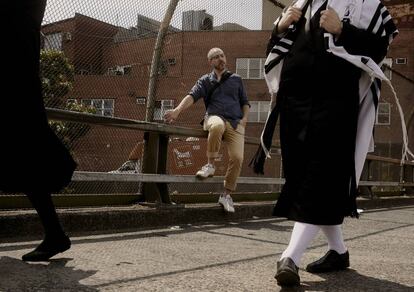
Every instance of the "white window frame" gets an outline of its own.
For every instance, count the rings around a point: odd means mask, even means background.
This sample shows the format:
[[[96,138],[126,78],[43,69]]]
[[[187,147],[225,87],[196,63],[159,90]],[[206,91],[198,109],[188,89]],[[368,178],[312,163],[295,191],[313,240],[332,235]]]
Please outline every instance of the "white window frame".
[[[84,106],[88,106],[88,107],[92,106],[96,111],[95,115],[114,117],[115,99],[82,99],[81,102]]]
[[[236,74],[240,75],[243,79],[264,79],[264,66],[266,59],[264,58],[237,58],[236,61]],[[253,76],[251,75],[253,75],[251,71],[251,62],[259,60],[259,77]],[[242,60],[244,62],[248,61],[247,62],[247,68],[240,68]],[[247,74],[242,73],[241,70],[247,70]]]
[[[268,115],[270,103],[269,101],[249,101],[251,106],[249,113],[248,122],[251,123],[265,123]],[[257,105],[257,111],[252,111],[252,109],[256,107]]]
[[[114,76],[115,74],[115,69],[111,67],[109,69],[108,67],[107,74],[107,75]]]
[[[395,58],[395,64],[402,65],[408,64],[407,63],[407,58],[405,57],[398,57],[400,58]]]
[[[132,65],[125,65],[123,66],[122,67],[123,71],[123,75],[131,75],[132,69]]]
[[[61,32],[59,32],[55,33],[45,34],[43,40],[43,50],[55,50],[62,51],[63,49],[62,42],[63,44],[63,37]]]
[[[154,120],[163,120],[164,115],[167,110],[170,110],[174,108],[174,100],[170,99],[165,99],[161,100],[155,101],[160,103],[160,107],[155,107],[154,110]]]
[[[376,125],[390,125],[391,123],[391,108],[390,103],[379,103],[378,106],[376,118]],[[384,122],[380,121],[380,117],[382,117],[381,120],[385,117],[387,121],[388,122]],[[381,108],[385,108],[386,110],[383,114],[381,111]]]
[[[73,103],[76,103],[78,101],[76,99],[70,98],[68,100],[67,98],[66,104],[69,105]]]
[[[107,75],[114,76],[131,75],[132,69],[132,65],[121,65],[123,66],[118,65],[117,66],[111,67],[107,69]]]
[[[146,103],[146,97],[140,96],[136,98],[136,101],[138,105],[145,105]]]

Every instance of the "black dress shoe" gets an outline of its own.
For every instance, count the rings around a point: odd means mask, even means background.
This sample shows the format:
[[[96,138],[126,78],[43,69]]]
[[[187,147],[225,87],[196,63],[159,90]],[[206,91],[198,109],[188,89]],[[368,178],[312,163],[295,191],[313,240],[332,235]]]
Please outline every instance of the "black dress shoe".
[[[277,284],[280,286],[296,286],[300,285],[300,278],[298,272],[298,268],[290,257],[286,257],[277,262],[277,272],[275,276],[276,281],[277,279]]]
[[[349,257],[349,253],[348,251],[342,254],[340,254],[333,250],[329,250],[322,258],[318,260],[307,265],[306,270],[311,273],[321,273],[337,271],[346,269],[350,266]]]
[[[22,256],[22,261],[31,261],[35,262],[40,261],[46,261],[57,254],[65,251],[69,249],[71,245],[71,242],[68,236],[64,235],[57,238],[45,238],[36,249]]]

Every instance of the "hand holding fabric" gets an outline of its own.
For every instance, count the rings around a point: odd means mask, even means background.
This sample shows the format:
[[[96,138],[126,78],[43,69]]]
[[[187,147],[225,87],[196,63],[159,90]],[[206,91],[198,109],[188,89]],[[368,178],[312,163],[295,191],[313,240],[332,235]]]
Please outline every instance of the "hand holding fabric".
[[[285,13],[283,13],[282,17],[279,22],[278,25],[278,33],[281,33],[286,32],[290,25],[295,22],[298,22],[301,17],[302,13],[301,9],[291,6],[290,6]]]
[[[320,23],[320,27],[324,29],[328,32],[331,33],[337,37],[339,37],[342,31],[342,23],[338,15],[334,9],[330,8],[326,10],[321,11]]]

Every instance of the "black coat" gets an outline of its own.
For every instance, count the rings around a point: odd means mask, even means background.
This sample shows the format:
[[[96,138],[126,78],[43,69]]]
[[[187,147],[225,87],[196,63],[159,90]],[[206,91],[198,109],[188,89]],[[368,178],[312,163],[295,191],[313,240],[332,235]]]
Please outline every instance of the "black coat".
[[[341,224],[345,216],[357,216],[356,207],[355,168],[354,159],[359,106],[359,87],[360,69],[348,62],[326,51],[323,36],[324,31],[319,27],[319,18],[322,6],[312,19],[309,32],[305,32],[304,23],[298,27],[298,37],[284,60],[279,84],[278,101],[280,109],[280,135],[283,165],[286,182],[274,210],[274,216],[286,217],[291,220],[318,225],[334,225]],[[369,33],[355,28],[345,23],[340,40],[348,51],[374,57],[386,51],[386,42],[378,37],[372,44],[361,44],[357,39],[363,40]],[[354,41],[345,41],[353,36]]]
[[[0,81],[2,90],[0,124],[1,141],[0,146],[0,190],[7,192],[28,192],[32,193],[45,192],[57,192],[69,183],[76,165],[68,151],[49,127],[43,102],[39,75],[40,33],[40,28],[46,4],[46,0],[4,0],[0,5],[0,17],[1,33],[4,43],[3,48],[5,52],[2,58],[3,68]]]

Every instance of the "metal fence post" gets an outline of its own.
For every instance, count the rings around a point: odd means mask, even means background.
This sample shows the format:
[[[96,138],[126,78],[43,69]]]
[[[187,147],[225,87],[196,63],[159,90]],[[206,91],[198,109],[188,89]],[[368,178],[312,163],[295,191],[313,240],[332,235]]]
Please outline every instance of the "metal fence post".
[[[148,90],[146,113],[145,121],[149,122],[153,122],[154,109],[156,94],[156,88],[160,63],[165,36],[168,30],[174,12],[179,0],[171,0],[160,26],[155,45],[152,61]],[[144,135],[147,139],[144,138],[143,161],[143,165],[142,169],[143,173],[159,173],[161,174],[166,172],[168,141],[168,136],[161,136],[157,134],[145,132]],[[142,191],[145,201],[150,202],[158,201],[164,203],[171,203],[170,197],[169,197],[167,184],[144,183],[142,186]]]
[[[166,173],[167,160],[168,144],[169,136],[156,133],[145,132],[144,136],[145,144],[148,146],[146,154],[147,155],[147,159],[143,161],[143,170],[145,170],[145,173],[164,174]],[[168,187],[168,183],[142,183],[142,193],[146,202],[155,202],[162,203],[171,204],[171,200],[169,194]]]
[[[400,179],[400,183],[407,183],[412,185],[414,182],[414,165],[404,164],[402,166],[402,174]],[[414,187],[412,186],[404,186],[405,194],[413,194],[414,192]]]
[[[151,67],[149,83],[148,88],[146,114],[146,121],[152,122],[153,120],[154,109],[156,93],[156,88],[160,63],[160,59],[161,59],[164,41],[166,35],[173,15],[179,0],[171,0],[168,7],[163,20],[160,25],[160,28],[157,37],[155,45],[154,50]]]
[[[366,181],[370,181],[371,179],[371,160],[367,159],[362,172],[361,177],[362,179],[363,177]],[[371,199],[375,198],[374,197],[374,195],[372,191],[372,186],[360,186],[359,189],[360,194],[363,195],[367,196]]]

